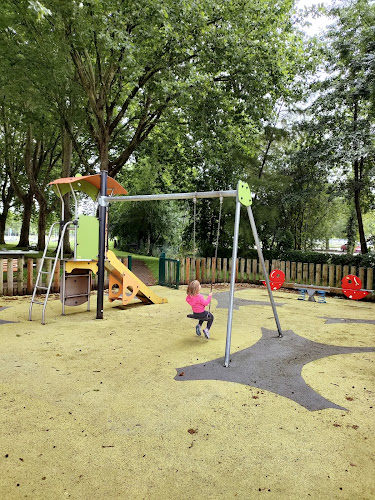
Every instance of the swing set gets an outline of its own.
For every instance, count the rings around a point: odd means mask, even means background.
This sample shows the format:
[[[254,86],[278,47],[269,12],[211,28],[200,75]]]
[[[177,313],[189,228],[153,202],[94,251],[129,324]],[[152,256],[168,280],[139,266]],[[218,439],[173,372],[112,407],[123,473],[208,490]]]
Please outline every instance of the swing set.
[[[107,186],[108,176],[106,171],[101,171],[101,183],[100,196],[98,200],[99,204],[99,244],[98,267],[97,313],[96,318],[103,319],[104,282],[105,260],[105,246],[106,240],[105,233],[106,229],[107,211],[109,204],[115,202],[150,201],[161,201],[183,199],[193,199],[194,205],[194,251],[195,249],[195,230],[196,200],[202,198],[220,198],[220,211],[215,253],[216,258],[217,254],[222,204],[223,198],[230,197],[236,199],[235,217],[232,256],[232,262],[235,263],[237,259],[240,216],[241,205],[246,207],[258,254],[261,264],[278,332],[279,337],[283,336],[269,280],[251,207],[252,201],[251,192],[247,183],[239,181],[236,190],[183,193],[160,194],[132,196],[107,196]],[[232,327],[234,294],[235,284],[235,266],[233,266],[231,274],[230,285],[225,355],[224,362],[224,366],[228,368],[230,361],[230,351]]]

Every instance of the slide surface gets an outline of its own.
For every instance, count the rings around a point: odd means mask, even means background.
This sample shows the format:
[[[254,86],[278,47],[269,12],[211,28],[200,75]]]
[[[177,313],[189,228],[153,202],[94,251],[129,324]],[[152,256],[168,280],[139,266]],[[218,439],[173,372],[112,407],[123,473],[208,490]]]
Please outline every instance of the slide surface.
[[[116,256],[112,251],[108,250],[107,253],[107,259],[105,262],[105,268],[120,288],[120,293],[123,285],[124,290],[122,290],[123,294],[123,304],[126,304],[136,296],[143,302],[148,303],[153,303],[157,304],[164,303],[168,303],[167,299],[159,296],[155,293],[129,270]],[[128,298],[125,294],[125,288],[129,289],[132,293]],[[110,294],[110,301],[121,297],[118,297]],[[110,291],[111,293],[111,286]]]

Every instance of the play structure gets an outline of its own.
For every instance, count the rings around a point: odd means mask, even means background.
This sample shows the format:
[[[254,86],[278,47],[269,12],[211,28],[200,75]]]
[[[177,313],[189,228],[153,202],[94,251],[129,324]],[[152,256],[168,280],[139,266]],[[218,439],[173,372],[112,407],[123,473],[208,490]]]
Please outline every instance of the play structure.
[[[298,300],[305,300],[305,296],[309,301],[316,302],[315,297],[316,295],[318,303],[326,303],[325,294],[332,291],[338,291],[335,287],[300,284],[294,283],[292,287],[300,292],[299,295]],[[342,291],[344,295],[353,300],[359,300],[374,292],[374,290],[368,290],[362,289],[362,281],[356,276],[351,274],[346,276],[341,280],[342,286]],[[272,290],[277,290],[285,283],[285,273],[282,271],[277,269],[272,271],[271,272],[269,278],[270,285]],[[262,284],[266,285],[265,281],[261,280]]]
[[[237,256],[241,205],[246,208],[259,258],[261,263],[279,337],[283,336],[270,285],[251,207],[252,201],[251,191],[245,182],[239,181],[236,190],[130,196],[122,196],[127,194],[126,190],[113,179],[108,176],[106,170],[94,176],[74,177],[58,179],[49,184],[60,198],[62,205],[62,214],[64,214],[64,194],[71,192],[75,201],[75,219],[69,222],[61,221],[51,226],[38,274],[29,310],[29,320],[32,320],[32,309],[34,304],[43,305],[42,323],[45,324],[45,311],[57,262],[61,258],[63,262],[63,276],[60,296],[64,314],[66,305],[78,305],[87,301],[89,306],[92,271],[98,275],[96,319],[103,319],[104,281],[104,272],[108,271],[110,279],[109,288],[109,300],[121,299],[124,305],[128,304],[135,296],[145,303],[162,303],[167,301],[155,294],[124,266],[107,247],[107,232],[108,206],[112,202],[153,201],[185,199],[211,198],[233,197],[236,201],[232,257],[232,262],[236,262]],[[99,221],[96,217],[82,216],[78,217],[78,204],[75,191],[82,191],[98,202]],[[230,298],[228,311],[227,330],[224,366],[229,366],[235,280],[235,269],[232,269],[230,283]],[[74,257],[67,260],[63,260],[63,236],[68,229],[74,231]],[[55,258],[45,257],[53,229],[58,223],[62,227]],[[50,259],[54,260],[52,267],[44,271],[44,263]],[[37,300],[37,294],[44,294],[44,300]],[[46,274],[47,282],[44,286],[42,278]]]
[[[361,289],[362,285],[362,281],[358,277],[354,275],[346,275],[342,280],[342,289],[344,294],[349,298],[354,300],[358,300],[364,298],[370,293],[374,292],[374,290],[369,290]]]
[[[60,259],[63,263],[63,271],[61,279],[60,297],[62,304],[62,314],[65,314],[65,306],[77,306],[87,302],[87,310],[90,310],[90,299],[92,279],[92,274],[98,274],[99,226],[99,221],[96,216],[78,215],[78,203],[76,192],[80,191],[90,196],[92,200],[96,201],[100,190],[101,174],[96,175],[64,178],[58,179],[49,184],[61,200],[61,213],[64,214],[64,195],[69,192],[73,195],[75,208],[74,221],[63,221],[54,223],[50,228],[32,296],[29,312],[29,320],[32,320],[32,309],[35,304],[43,306],[42,313],[42,324],[45,324],[45,313],[57,263]],[[160,297],[152,291],[125,266],[107,247],[107,220],[104,233],[105,247],[105,256],[104,265],[109,277],[109,301],[121,300],[123,305],[127,305],[136,297],[144,303],[166,303],[167,299]],[[50,257],[45,256],[54,230],[59,224],[61,228],[60,236],[55,257]],[[67,259],[63,259],[63,244],[64,236],[67,231],[73,231],[73,257]],[[127,194],[126,190],[112,178],[108,178],[106,193],[112,196],[120,194]]]
[[[272,271],[271,272],[269,277],[270,285],[272,290],[278,290],[283,284],[285,280],[285,273],[282,271],[277,269]],[[261,283],[266,286],[266,282],[263,280],[261,280]]]

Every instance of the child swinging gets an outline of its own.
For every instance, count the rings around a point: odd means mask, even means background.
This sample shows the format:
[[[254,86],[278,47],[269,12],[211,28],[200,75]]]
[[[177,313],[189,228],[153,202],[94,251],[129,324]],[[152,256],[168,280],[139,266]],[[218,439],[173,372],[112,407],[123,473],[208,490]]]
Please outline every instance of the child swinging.
[[[199,280],[193,280],[188,286],[187,291],[187,295],[186,300],[192,308],[193,314],[190,314],[187,316],[198,320],[198,324],[196,326],[196,333],[199,337],[201,334],[201,327],[204,321],[207,321],[207,327],[202,331],[207,339],[211,338],[209,332],[214,319],[214,317],[211,312],[205,310],[205,306],[207,306],[211,301],[212,296],[212,292],[210,292],[206,300],[201,293],[200,295],[201,286]]]

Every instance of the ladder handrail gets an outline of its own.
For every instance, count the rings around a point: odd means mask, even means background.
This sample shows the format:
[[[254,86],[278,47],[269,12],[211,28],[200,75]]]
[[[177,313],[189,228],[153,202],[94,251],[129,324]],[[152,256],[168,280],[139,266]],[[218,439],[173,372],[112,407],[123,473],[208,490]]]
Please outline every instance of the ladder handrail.
[[[45,312],[48,299],[57,263],[60,257],[60,252],[62,252],[62,248],[65,233],[67,228],[70,224],[74,224],[75,221],[70,221],[65,223],[61,231],[60,238],[56,249],[56,253],[50,275],[48,286],[46,289],[44,303],[42,302],[34,301],[37,289],[41,287],[39,283],[40,278],[43,271],[42,271],[48,248],[49,243],[52,236],[53,229],[56,224],[60,224],[60,222],[56,222],[51,225],[44,250],[39,268],[33,293],[29,310],[29,320],[32,321],[32,307],[34,303],[43,304],[42,317],[42,324],[45,324]]]

